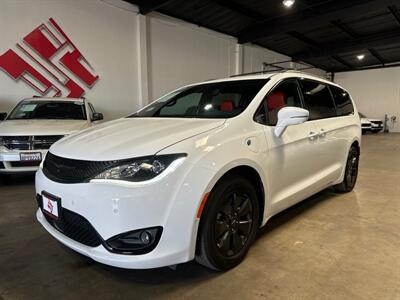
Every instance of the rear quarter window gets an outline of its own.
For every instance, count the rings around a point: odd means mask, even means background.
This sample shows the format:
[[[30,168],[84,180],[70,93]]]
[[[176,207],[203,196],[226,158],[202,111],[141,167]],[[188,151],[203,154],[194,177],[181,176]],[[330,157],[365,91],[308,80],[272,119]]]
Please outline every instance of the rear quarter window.
[[[349,94],[344,90],[340,88],[334,86],[330,86],[330,89],[332,93],[335,102],[337,113],[338,116],[342,116],[349,115],[354,113],[354,108]]]

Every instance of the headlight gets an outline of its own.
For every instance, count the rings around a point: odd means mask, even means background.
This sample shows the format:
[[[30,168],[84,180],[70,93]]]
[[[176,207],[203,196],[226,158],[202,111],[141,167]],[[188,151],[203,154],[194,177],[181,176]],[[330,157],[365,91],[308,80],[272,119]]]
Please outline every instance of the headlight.
[[[162,173],[180,159],[182,159],[188,155],[185,154],[172,154],[168,155],[163,155],[147,157],[144,157],[136,159],[121,161],[119,165],[113,167],[101,173],[93,178],[94,179],[117,180],[121,180],[135,182],[139,182],[149,180],[161,174]]]

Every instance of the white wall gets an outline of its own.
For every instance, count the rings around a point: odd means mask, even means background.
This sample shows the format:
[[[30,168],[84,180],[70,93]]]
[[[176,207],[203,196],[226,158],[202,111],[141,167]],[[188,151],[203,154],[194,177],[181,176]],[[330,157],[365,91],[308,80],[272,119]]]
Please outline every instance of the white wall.
[[[390,126],[389,131],[400,132],[400,68],[387,68],[385,69],[381,69],[360,71],[340,73],[335,74],[335,82],[341,85],[345,88],[349,90],[356,104],[359,111],[372,118],[377,118],[384,119],[384,115],[388,113],[389,119],[392,115],[397,116],[398,122],[393,124],[389,122]]]
[[[245,73],[262,71],[264,63],[275,63],[290,60],[289,57],[261,47],[250,44],[239,46],[236,38],[213,31],[169,17],[154,13],[149,15],[147,28],[148,34],[148,59],[149,99],[154,99],[180,86],[190,83],[210,79],[227,77],[239,73]],[[310,72],[320,76],[325,76],[326,72],[318,69],[311,69]],[[292,63],[279,66],[296,67]],[[298,64],[298,68],[305,67]]]
[[[0,55],[11,48],[24,57],[23,53],[17,50],[16,43],[38,26],[53,17],[93,66],[95,74],[101,77],[92,89],[87,91],[85,97],[94,103],[97,109],[105,114],[106,119],[112,119],[126,115],[136,110],[149,102],[166,93],[185,84],[216,78],[226,77],[239,73],[261,71],[264,62],[268,63],[288,60],[288,57],[254,45],[238,45],[236,38],[213,31],[153,12],[146,16],[139,15],[137,7],[119,0],[0,0]],[[16,82],[0,69],[0,111],[8,111],[22,98],[30,97],[37,93],[23,81]],[[31,63],[34,67],[40,69],[37,64]],[[324,73],[317,70],[318,75]]]
[[[267,63],[269,64],[274,63],[278,63],[291,60],[291,58],[282,54],[254,45],[247,44],[243,46],[243,72],[246,73],[262,71],[263,69],[263,63]],[[309,67],[298,63],[284,63],[282,64],[277,64],[277,66],[288,68],[292,68],[299,69]],[[326,72],[323,70],[314,68],[316,69],[309,69],[305,71],[309,73],[324,77],[326,76]]]
[[[209,79],[225,77],[234,74],[234,55],[236,40],[232,37],[214,32],[203,28],[161,15],[156,14],[152,14],[149,19],[148,32],[148,49],[149,77],[150,89],[149,95],[150,99],[154,99],[182,85]]]
[[[100,78],[93,88],[87,92],[86,97],[92,101],[98,110],[104,112],[108,119],[119,117],[139,108],[139,103],[137,95],[137,58],[136,35],[137,30],[135,20],[136,12],[135,8],[122,2],[109,0],[105,2],[96,0],[31,0],[27,1],[15,0],[0,0],[0,31],[1,35],[0,48],[0,55],[10,48],[22,55],[16,48],[16,43],[21,42],[22,38],[38,26],[53,17],[89,61]],[[16,82],[5,73],[0,70],[0,111],[8,111],[15,103],[23,98],[38,94],[24,82]],[[121,8],[115,7],[116,2]]]

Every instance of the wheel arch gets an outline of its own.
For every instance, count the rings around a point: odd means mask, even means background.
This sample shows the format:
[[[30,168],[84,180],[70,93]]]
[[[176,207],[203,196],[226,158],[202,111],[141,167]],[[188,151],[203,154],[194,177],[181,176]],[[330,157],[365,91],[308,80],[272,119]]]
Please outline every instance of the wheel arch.
[[[256,190],[257,194],[257,198],[259,205],[259,213],[260,227],[263,223],[266,206],[266,190],[267,192],[265,180],[262,175],[261,169],[255,165],[249,162],[245,162],[239,163],[235,162],[226,166],[219,172],[215,176],[208,187],[207,190],[211,193],[217,184],[222,180],[228,176],[233,175],[237,175],[242,176],[250,180],[254,186]]]
[[[224,168],[224,171],[218,173],[210,185],[207,190],[211,193],[217,185],[219,183],[228,176],[234,175],[238,175],[250,179],[251,183],[255,185],[259,207],[259,226],[262,226],[264,220],[266,201],[266,187],[263,178],[260,173],[257,167],[250,164],[239,164],[235,163],[229,167]],[[202,225],[204,221],[204,214],[202,213],[199,220],[196,238],[196,243],[194,248],[196,253],[198,253],[199,241],[201,235]],[[207,199],[209,198],[207,194]],[[207,203],[204,204],[207,205]]]

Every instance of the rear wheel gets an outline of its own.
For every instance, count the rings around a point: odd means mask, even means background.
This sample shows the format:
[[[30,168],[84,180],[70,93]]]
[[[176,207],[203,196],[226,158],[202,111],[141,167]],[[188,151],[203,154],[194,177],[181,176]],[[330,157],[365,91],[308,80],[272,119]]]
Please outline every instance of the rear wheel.
[[[213,190],[206,204],[201,218],[196,261],[201,264],[209,268],[220,271],[229,269],[234,267],[242,261],[255,238],[259,224],[259,208],[257,194],[251,182],[244,178],[239,176],[229,176],[221,181]]]
[[[346,165],[345,174],[343,182],[339,184],[334,186],[335,191],[343,193],[351,192],[353,189],[356,183],[358,175],[359,156],[359,152],[356,146],[352,146],[349,152],[347,161]]]

